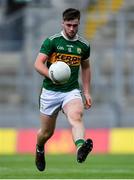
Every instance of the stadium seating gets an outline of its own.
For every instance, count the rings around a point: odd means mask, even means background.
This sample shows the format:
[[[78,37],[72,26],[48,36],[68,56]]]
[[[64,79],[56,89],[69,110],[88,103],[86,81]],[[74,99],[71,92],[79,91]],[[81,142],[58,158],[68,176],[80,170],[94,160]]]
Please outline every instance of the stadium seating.
[[[134,2],[133,0],[120,1],[109,0],[111,1],[96,1],[89,7],[87,11],[82,10],[82,17],[81,21],[80,32],[88,38],[91,45],[91,55],[92,79],[91,93],[92,93],[93,104],[90,111],[85,111],[84,114],[85,123],[87,127],[100,128],[125,127],[125,126],[130,127],[134,126],[133,116],[134,117],[133,109],[134,107],[134,65],[133,61],[134,53],[134,45],[133,28],[134,16],[133,12]],[[42,79],[34,70],[33,65],[41,43],[43,39],[61,29],[60,25],[61,11],[58,9],[51,3],[47,7],[38,5],[37,8],[35,3],[29,3],[28,7],[26,8],[25,15],[27,17],[25,22],[24,43],[21,50],[20,49],[15,51],[9,48],[14,45],[10,42],[1,41],[0,62],[0,116],[0,127],[39,127],[38,114],[38,96]],[[68,122],[61,112],[57,122],[57,128],[69,127]],[[0,24],[3,23],[4,18],[2,14],[4,12],[5,4],[0,7]],[[104,19],[99,16],[100,21],[97,25],[98,20],[90,22],[93,13],[94,14],[93,18],[99,15],[104,15]],[[0,31],[0,36],[2,41],[3,31]],[[111,2],[110,8],[106,2]],[[9,51],[5,51],[7,47]],[[101,13],[99,14],[96,10],[97,10]]]

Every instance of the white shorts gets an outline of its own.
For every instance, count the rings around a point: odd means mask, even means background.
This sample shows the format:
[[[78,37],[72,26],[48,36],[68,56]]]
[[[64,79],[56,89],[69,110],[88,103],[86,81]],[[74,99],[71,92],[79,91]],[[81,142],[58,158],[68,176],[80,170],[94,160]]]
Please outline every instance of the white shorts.
[[[47,90],[43,88],[40,96],[40,112],[43,114],[47,115],[51,115],[55,114],[64,107],[64,105],[73,99],[77,99],[78,97],[82,102],[82,97],[79,90],[77,89],[75,89],[69,92],[59,92],[48,90]]]

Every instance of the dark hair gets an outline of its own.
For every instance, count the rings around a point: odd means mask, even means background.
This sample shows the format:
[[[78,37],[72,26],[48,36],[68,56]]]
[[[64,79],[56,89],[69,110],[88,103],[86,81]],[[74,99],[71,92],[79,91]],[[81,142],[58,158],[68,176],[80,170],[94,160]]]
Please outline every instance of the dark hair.
[[[80,11],[77,9],[70,8],[66,9],[63,13],[63,19],[64,21],[68,21],[76,19],[79,19],[80,21]]]

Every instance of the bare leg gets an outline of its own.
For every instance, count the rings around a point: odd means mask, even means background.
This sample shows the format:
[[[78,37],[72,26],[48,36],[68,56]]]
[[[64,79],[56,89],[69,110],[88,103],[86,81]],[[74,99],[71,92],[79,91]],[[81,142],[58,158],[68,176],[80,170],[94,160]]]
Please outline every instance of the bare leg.
[[[72,128],[72,133],[74,142],[78,140],[79,139],[84,139],[85,131],[82,118],[83,114],[83,104],[81,100],[77,98],[78,99],[74,99],[70,101],[66,104],[65,105],[63,108],[64,112],[66,115],[70,124],[71,124]]]
[[[65,105],[63,109],[64,109],[65,114],[66,114],[69,121],[72,126],[72,133],[74,141],[77,147],[77,161],[80,163],[84,162],[89,153],[91,152],[93,147],[93,143],[91,139],[87,139],[85,142],[84,138],[85,132],[82,118],[83,112],[83,104],[80,99],[76,99],[72,100]]]
[[[36,157],[35,162],[37,167],[39,171],[43,171],[44,170],[46,166],[44,150],[44,145],[51,136],[53,135],[55,127],[55,123],[56,121],[57,115],[51,116],[49,116],[41,114],[40,117],[41,123],[41,127],[38,132],[37,134],[37,138],[36,153]]]
[[[41,127],[38,132],[37,135],[37,144],[40,146],[44,146],[44,145],[49,138],[53,135],[55,127],[55,124],[57,116],[58,115],[50,116],[42,114],[40,116],[41,123]]]

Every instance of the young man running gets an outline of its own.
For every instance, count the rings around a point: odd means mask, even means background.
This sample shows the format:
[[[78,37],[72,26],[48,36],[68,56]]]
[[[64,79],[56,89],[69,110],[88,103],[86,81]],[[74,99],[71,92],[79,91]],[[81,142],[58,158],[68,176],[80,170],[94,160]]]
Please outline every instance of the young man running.
[[[58,34],[56,34],[46,39],[43,43],[41,47],[40,52],[37,57],[34,65],[36,70],[44,77],[42,91],[40,97],[40,113],[41,127],[37,134],[36,157],[36,165],[39,171],[43,171],[46,166],[45,157],[44,146],[47,141],[53,134],[55,129],[56,119],[59,111],[62,109],[68,120],[72,128],[72,132],[73,140],[77,148],[77,161],[80,163],[84,162],[87,156],[91,151],[93,147],[93,143],[91,139],[84,140],[85,131],[82,116],[83,118],[83,111],[84,107],[88,110],[91,106],[90,85],[91,74],[89,58],[90,54],[90,47],[88,42],[83,38],[77,34],[80,21],[80,11],[76,9],[68,8],[63,13],[62,31]],[[55,84],[53,78],[49,77],[48,70],[51,64],[56,61],[62,61],[66,63],[70,66],[71,70],[71,77],[67,83],[63,84]],[[82,97],[80,92],[78,80],[80,66],[81,68],[81,77],[82,81],[83,93],[85,100],[85,104],[83,105]]]

